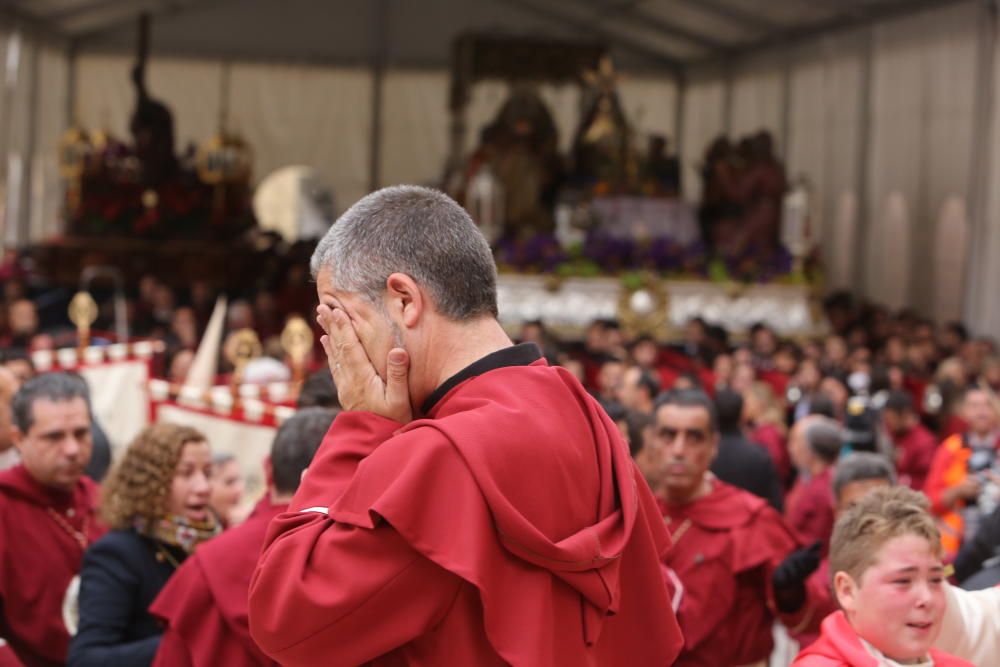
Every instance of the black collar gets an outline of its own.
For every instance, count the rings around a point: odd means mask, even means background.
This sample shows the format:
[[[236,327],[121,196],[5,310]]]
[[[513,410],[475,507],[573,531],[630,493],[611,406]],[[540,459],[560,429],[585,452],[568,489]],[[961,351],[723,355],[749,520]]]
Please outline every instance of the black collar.
[[[460,383],[489,371],[512,366],[527,366],[542,358],[541,351],[535,343],[523,343],[501,349],[489,354],[466,367],[451,377],[438,387],[424,402],[421,407],[422,414],[427,415],[448,392]]]

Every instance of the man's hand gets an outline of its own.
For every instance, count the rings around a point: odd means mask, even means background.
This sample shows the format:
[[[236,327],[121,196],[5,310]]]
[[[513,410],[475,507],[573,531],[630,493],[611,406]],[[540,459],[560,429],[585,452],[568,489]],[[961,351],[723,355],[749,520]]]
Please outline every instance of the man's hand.
[[[961,483],[944,491],[942,495],[943,504],[948,507],[954,507],[959,500],[973,501],[977,499],[982,489],[979,480],[975,477],[970,475]]]
[[[351,320],[343,310],[322,304],[317,309],[317,321],[326,333],[320,339],[326,353],[341,405],[346,410],[369,411],[404,424],[413,418],[408,387],[408,354],[401,348],[393,348],[388,354],[385,382],[378,374],[359,338]]]
[[[810,546],[798,549],[790,553],[781,564],[774,569],[772,576],[772,582],[777,608],[783,613],[795,613],[805,604],[807,597],[805,582],[820,565],[822,543],[817,541]]]

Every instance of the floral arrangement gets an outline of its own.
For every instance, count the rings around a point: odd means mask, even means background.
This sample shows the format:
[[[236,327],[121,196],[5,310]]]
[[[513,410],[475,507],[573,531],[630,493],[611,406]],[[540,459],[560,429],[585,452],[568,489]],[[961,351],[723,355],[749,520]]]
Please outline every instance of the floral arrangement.
[[[552,233],[537,233],[528,236],[503,238],[495,245],[495,256],[502,271],[529,273],[553,274],[563,277],[592,277],[604,275],[624,275],[644,270],[669,278],[708,280],[715,282],[767,283],[773,282],[810,283],[819,279],[819,257],[815,250],[798,268],[790,253],[783,247],[769,249],[753,246],[738,252],[719,253],[713,256],[701,241],[682,245],[671,238],[663,237],[637,240],[617,237],[598,231],[590,231],[582,243],[564,247]]]

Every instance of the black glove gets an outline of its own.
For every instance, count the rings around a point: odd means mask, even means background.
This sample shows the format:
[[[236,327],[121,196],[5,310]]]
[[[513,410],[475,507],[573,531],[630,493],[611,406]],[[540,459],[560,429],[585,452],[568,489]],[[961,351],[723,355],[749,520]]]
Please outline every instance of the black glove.
[[[819,568],[822,543],[818,541],[809,546],[798,549],[789,554],[785,559],[773,572],[772,579],[775,601],[779,610],[784,613],[793,613],[802,607],[806,598],[805,583],[811,574]]]

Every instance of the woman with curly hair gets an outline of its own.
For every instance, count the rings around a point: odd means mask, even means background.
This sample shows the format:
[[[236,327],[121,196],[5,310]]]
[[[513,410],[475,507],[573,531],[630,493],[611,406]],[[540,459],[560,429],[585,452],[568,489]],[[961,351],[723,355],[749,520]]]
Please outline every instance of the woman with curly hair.
[[[79,628],[69,647],[69,667],[149,667],[160,643],[161,629],[147,610],[163,586],[197,544],[216,535],[220,528],[209,506],[213,463],[211,451],[205,437],[195,429],[172,424],[158,424],[145,428],[130,445],[102,488],[102,515],[112,531],[91,546],[85,554],[80,577]]]

